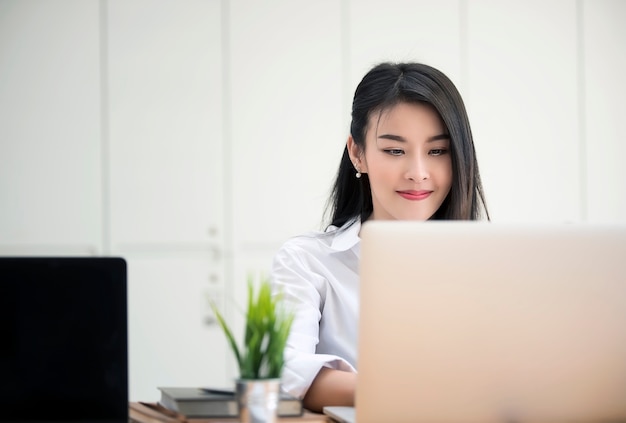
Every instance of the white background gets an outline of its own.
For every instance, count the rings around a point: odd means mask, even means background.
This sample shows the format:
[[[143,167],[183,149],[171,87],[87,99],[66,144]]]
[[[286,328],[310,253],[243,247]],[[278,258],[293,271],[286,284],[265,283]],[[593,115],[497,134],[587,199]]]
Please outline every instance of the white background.
[[[626,0],[454,0],[426,1],[376,0],[0,0],[0,255],[121,255],[129,262],[130,400],[157,400],[157,385],[231,385],[236,372],[222,334],[212,321],[206,296],[214,298],[237,327],[240,323],[247,273],[267,273],[273,253],[290,236],[322,227],[322,212],[348,133],[352,92],[368,68],[381,61],[421,61],[442,69],[458,86],[468,109],[488,203],[493,222],[578,222],[626,223],[626,171],[622,165],[626,149],[623,127],[626,92]]]

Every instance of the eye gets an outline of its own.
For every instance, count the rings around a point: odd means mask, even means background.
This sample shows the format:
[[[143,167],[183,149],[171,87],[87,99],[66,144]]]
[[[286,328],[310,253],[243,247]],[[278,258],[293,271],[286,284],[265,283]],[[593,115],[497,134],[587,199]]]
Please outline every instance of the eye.
[[[404,151],[400,149],[385,149],[384,152],[393,156],[399,156],[405,153],[404,152]]]
[[[433,149],[429,151],[429,155],[434,156],[438,156],[446,154],[448,151],[448,150],[444,148],[439,148],[441,149]]]

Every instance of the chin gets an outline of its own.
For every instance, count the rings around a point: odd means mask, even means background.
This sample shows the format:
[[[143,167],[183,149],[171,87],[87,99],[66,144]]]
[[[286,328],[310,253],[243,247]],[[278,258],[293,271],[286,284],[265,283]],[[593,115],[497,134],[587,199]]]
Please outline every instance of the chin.
[[[433,217],[436,212],[436,210],[430,211],[431,210],[424,211],[426,210],[421,210],[421,211],[409,213],[404,213],[401,218],[400,216],[399,218],[400,220],[421,221],[425,221],[429,220]]]
[[[397,218],[397,220],[412,221],[425,221],[429,220],[432,215],[427,215],[422,213],[420,214],[415,214],[405,215]]]

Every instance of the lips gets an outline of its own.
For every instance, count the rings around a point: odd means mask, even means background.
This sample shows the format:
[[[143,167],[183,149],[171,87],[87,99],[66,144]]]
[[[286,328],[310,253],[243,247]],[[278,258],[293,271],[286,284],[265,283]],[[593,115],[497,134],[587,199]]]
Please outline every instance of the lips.
[[[398,194],[402,197],[408,200],[415,201],[423,200],[427,198],[431,195],[433,191],[425,190],[418,190],[420,191],[412,190],[408,190],[404,191],[397,191]]]

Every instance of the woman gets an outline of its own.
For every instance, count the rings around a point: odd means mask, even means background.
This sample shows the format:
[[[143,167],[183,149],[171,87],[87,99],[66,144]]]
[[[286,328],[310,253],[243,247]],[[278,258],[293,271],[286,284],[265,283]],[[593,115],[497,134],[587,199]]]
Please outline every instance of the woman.
[[[272,278],[276,291],[281,291],[287,304],[297,312],[285,354],[286,361],[282,383],[286,391],[302,399],[306,408],[317,411],[328,405],[353,405],[356,382],[358,301],[359,231],[363,221],[377,219],[427,220],[440,219],[477,220],[484,214],[488,219],[470,127],[462,99],[452,82],[441,72],[429,66],[416,63],[382,63],[369,71],[357,87],[353,102],[351,128],[330,200],[331,222],[326,232],[299,236],[286,242],[274,258]]]

